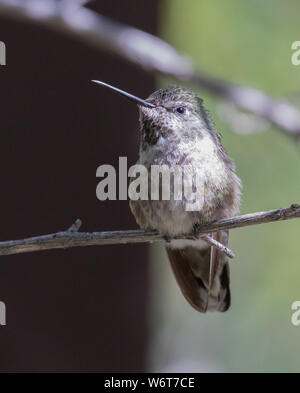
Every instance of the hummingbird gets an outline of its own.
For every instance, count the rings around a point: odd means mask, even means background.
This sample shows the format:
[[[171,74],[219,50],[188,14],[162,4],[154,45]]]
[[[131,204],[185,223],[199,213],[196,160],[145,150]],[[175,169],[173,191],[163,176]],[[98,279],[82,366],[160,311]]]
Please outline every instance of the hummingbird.
[[[145,166],[149,172],[152,165],[166,165],[192,168],[193,174],[199,179],[196,191],[201,193],[202,199],[201,208],[195,212],[187,209],[188,200],[164,200],[160,198],[156,200],[130,200],[130,207],[138,225],[143,229],[156,229],[164,238],[167,255],[176,280],[183,295],[191,306],[199,312],[216,311],[223,312],[227,311],[231,303],[229,266],[227,256],[200,238],[194,240],[177,238],[183,234],[196,233],[202,224],[230,217],[239,213],[241,190],[241,182],[235,171],[235,165],[221,144],[221,136],[217,130],[209,112],[204,106],[202,99],[189,89],[177,86],[170,86],[157,90],[144,100],[103,82],[92,81],[106,87],[126,97],[139,107],[140,146],[137,164]],[[219,231],[210,235],[226,246],[228,242],[228,231]]]

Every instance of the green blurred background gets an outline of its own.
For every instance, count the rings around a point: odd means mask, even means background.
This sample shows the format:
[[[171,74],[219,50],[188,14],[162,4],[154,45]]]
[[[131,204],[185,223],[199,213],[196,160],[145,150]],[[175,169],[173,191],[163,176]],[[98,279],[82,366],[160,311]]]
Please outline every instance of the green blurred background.
[[[202,315],[193,310],[183,298],[172,275],[163,248],[159,246],[152,246],[152,305],[149,321],[152,332],[149,359],[149,370],[156,371],[295,372],[300,371],[300,328],[291,324],[291,302],[300,299],[299,220],[294,220],[234,230],[230,232],[230,247],[236,252],[236,257],[231,263],[232,308],[226,313]],[[300,66],[293,66],[291,62],[291,43],[300,39],[299,17],[300,13],[300,1],[285,2],[278,0],[253,1],[228,0],[224,1],[192,0],[186,1],[170,0],[161,2],[160,35],[180,51],[191,56],[200,70],[231,81],[256,87],[273,96],[288,96],[300,89]],[[294,202],[300,202],[300,148],[276,129],[268,127],[266,131],[247,134],[235,133],[218,115],[218,101],[203,91],[197,91],[213,114],[218,130],[222,133],[224,146],[236,163],[237,171],[243,182],[242,213],[258,211],[287,206]],[[159,84],[164,85],[170,81],[162,79]]]

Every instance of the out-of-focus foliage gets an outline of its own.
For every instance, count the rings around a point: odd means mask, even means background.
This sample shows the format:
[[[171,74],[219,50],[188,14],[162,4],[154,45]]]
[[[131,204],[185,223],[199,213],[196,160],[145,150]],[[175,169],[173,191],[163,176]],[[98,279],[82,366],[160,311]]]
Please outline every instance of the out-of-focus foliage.
[[[236,252],[236,259],[231,262],[232,294],[232,307],[228,313],[202,315],[195,312],[184,300],[173,278],[162,248],[153,248],[153,285],[152,341],[150,357],[152,370],[201,371],[259,371],[266,372],[287,371],[294,372],[300,370],[300,328],[291,324],[291,302],[300,299],[300,220],[296,220],[246,228],[232,231],[230,237],[230,247]],[[257,87],[274,96],[284,96],[300,88],[300,68],[291,64],[291,43],[300,39],[300,1],[283,2],[279,0],[252,1],[240,0],[213,1],[203,0],[170,0],[162,2],[160,27],[162,37],[194,59],[199,69],[228,80]],[[300,148],[278,131],[271,128],[265,133],[242,135],[235,134],[217,117],[216,110],[217,101],[198,90],[212,113],[218,128],[223,135],[224,146],[236,163],[237,171],[243,182],[242,213],[287,206],[293,202],[300,202]],[[170,81],[162,80],[163,85]]]

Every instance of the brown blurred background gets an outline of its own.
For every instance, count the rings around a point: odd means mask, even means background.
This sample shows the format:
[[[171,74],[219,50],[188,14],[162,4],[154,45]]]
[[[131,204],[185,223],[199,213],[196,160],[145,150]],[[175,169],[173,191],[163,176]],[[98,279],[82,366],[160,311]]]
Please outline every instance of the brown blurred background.
[[[154,78],[119,59],[92,49],[76,41],[37,26],[6,19],[0,15],[0,39],[7,44],[7,66],[0,68],[1,139],[0,148],[1,175],[0,240],[7,240],[54,232],[68,228],[76,218],[82,218],[84,231],[134,228],[136,225],[126,202],[101,202],[96,199],[96,168],[102,164],[111,164],[118,168],[118,156],[128,156],[130,165],[137,159],[138,133],[137,109],[126,101],[92,84],[90,79],[100,79],[119,86],[144,98],[155,89]],[[147,329],[148,297],[148,248],[144,245],[120,245],[51,251],[5,257],[1,257],[0,274],[0,300],[7,304],[7,327],[0,327],[0,372],[140,372],[145,370],[148,335]],[[157,1],[150,2],[114,0],[94,2],[89,7],[110,17],[154,34],[157,30]]]

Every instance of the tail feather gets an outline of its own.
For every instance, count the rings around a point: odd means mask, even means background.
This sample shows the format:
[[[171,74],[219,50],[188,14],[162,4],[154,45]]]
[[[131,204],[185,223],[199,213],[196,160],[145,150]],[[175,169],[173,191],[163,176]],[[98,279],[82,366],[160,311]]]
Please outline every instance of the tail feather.
[[[226,255],[210,246],[198,248],[195,242],[195,247],[190,245],[186,247],[178,249],[170,247],[166,247],[171,266],[178,284],[187,301],[198,311],[204,313],[207,311],[218,311],[222,312],[227,311],[230,306],[229,268]],[[227,246],[228,233],[224,231],[212,234],[216,239]]]

